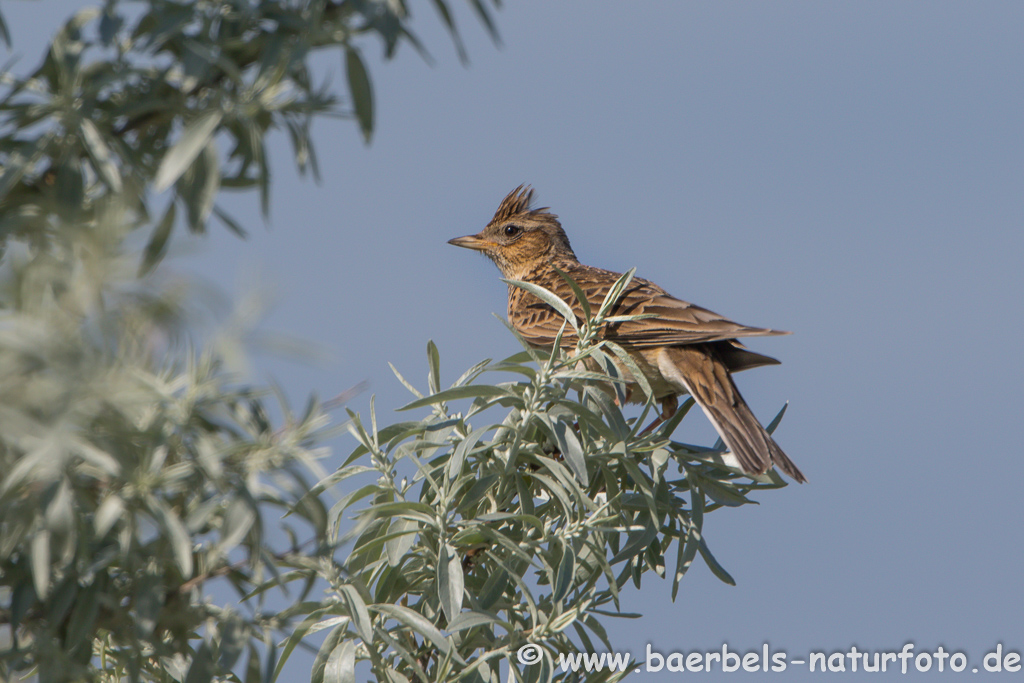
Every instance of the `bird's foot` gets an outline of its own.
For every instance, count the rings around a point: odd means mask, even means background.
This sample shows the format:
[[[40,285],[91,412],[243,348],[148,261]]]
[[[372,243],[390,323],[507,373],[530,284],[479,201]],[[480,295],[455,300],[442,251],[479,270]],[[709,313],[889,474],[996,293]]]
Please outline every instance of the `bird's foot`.
[[[678,401],[675,395],[671,395],[662,400],[662,412],[651,424],[640,433],[641,437],[651,432],[665,422],[671,419],[677,411],[678,407]]]

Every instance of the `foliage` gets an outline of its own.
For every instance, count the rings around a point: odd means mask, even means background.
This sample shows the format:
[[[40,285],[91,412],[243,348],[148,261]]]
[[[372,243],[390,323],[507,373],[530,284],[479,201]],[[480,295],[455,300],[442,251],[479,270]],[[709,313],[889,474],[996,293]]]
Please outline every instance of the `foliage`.
[[[11,237],[51,234],[55,215],[94,210],[98,199],[116,195],[135,222],[153,227],[142,268],[149,270],[162,256],[176,222],[176,206],[191,231],[204,232],[211,216],[241,235],[244,231],[215,201],[219,189],[258,189],[264,214],[268,211],[271,176],[265,137],[274,128],[288,132],[299,170],[318,172],[310,125],[318,114],[354,118],[367,141],[373,131],[374,103],[362,47],[368,37],[379,38],[389,59],[404,41],[427,55],[408,25],[409,13],[405,0],[192,0],[143,0],[137,3],[109,0],[102,7],[79,10],[57,33],[41,65],[26,76],[4,75],[8,90],[0,105],[0,247]],[[330,50],[342,55],[351,98],[345,108],[325,85],[315,85],[313,56]],[[150,219],[152,191],[172,190],[172,197],[157,219]],[[433,2],[462,50],[451,14],[444,0]],[[493,35],[494,29],[489,12],[480,0],[469,1]]]
[[[173,341],[184,313],[174,287],[163,291],[134,280],[133,255],[121,252],[124,223],[114,216],[64,227],[44,252],[14,249],[6,257],[0,347],[0,613],[5,642],[0,657],[0,679],[36,667],[40,681],[132,678],[150,680],[206,680],[216,671],[230,669],[247,650],[250,680],[268,680],[258,672],[274,665],[259,655],[288,618],[252,601],[248,613],[210,603],[205,583],[219,576],[242,597],[287,566],[308,566],[326,533],[326,509],[317,498],[302,498],[321,453],[312,446],[328,423],[322,407],[314,401],[302,415],[287,414],[277,429],[269,423],[265,395],[235,385],[218,353],[193,351]],[[294,524],[287,537],[268,533],[266,517],[270,509],[294,511],[306,524]],[[312,548],[299,544],[302,536],[314,539]]]
[[[425,395],[398,375],[417,399],[402,409],[431,408],[426,418],[379,428],[373,411],[368,425],[354,413],[349,428],[359,444],[339,470],[322,480],[312,494],[346,481],[347,492],[329,513],[339,541],[351,541],[351,551],[343,563],[325,566],[334,594],[310,608],[307,624],[333,628],[320,651],[318,665],[334,672],[331,681],[354,681],[356,661],[368,660],[378,681],[499,681],[499,667],[506,659],[517,681],[583,680],[576,674],[557,671],[556,654],[614,650],[599,619],[603,616],[636,617],[622,612],[618,592],[630,580],[638,587],[649,570],[663,577],[672,565],[672,597],[698,553],[721,581],[734,582],[713,556],[701,531],[705,514],[721,507],[747,504],[750,491],[786,485],[775,471],[750,481],[729,453],[673,442],[670,437],[693,402],[689,400],[673,418],[652,430],[641,429],[652,404],[649,400],[641,417],[626,419],[619,407],[625,399],[611,356],[630,362],[622,349],[599,338],[602,326],[624,319],[606,315],[633,274],[628,272],[608,295],[604,305],[577,330],[582,341],[573,353],[528,350],[495,364],[488,359],[470,368],[449,389],[441,390],[438,350],[428,344],[429,386]],[[515,282],[566,313],[567,324],[577,324],[568,307],[545,289]],[[484,385],[476,380],[487,372],[516,373],[525,380]],[[620,680],[626,673],[606,670],[585,675],[587,681]],[[530,643],[541,648],[520,666],[518,649]],[[352,491],[350,481],[369,472],[377,479]],[[464,412],[453,412],[452,403],[470,401]]]
[[[359,444],[339,470],[325,476],[319,467],[331,406],[312,399],[299,414],[229,372],[236,344],[201,341],[188,317],[196,298],[158,268],[178,224],[200,233],[214,217],[239,235],[244,230],[215,203],[222,189],[257,189],[265,213],[271,193],[267,138],[271,130],[287,131],[299,169],[317,172],[311,125],[319,115],[351,117],[367,141],[373,129],[372,86],[362,57],[368,38],[378,38],[389,58],[403,41],[424,52],[409,28],[404,0],[146,0],[134,3],[107,0],[102,8],[81,10],[59,30],[40,65],[26,75],[3,73],[0,131],[0,680],[26,674],[42,681],[272,681],[311,634],[326,635],[313,666],[313,681],[354,682],[358,661],[384,681],[495,681],[506,665],[517,681],[584,679],[554,671],[554,654],[611,647],[599,619],[622,613],[618,591],[650,572],[673,575],[672,596],[698,553],[721,580],[733,581],[714,559],[701,532],[704,515],[724,505],[743,505],[751,491],[783,485],[774,473],[751,481],[723,453],[670,440],[690,403],[659,428],[643,431],[651,401],[637,418],[623,415],[624,389],[611,358],[629,362],[622,349],[600,338],[612,304],[631,274],[582,323],[567,315],[581,342],[572,353],[527,350],[501,362],[483,361],[442,391],[437,348],[428,345],[429,387],[406,407],[429,412],[424,418],[381,427],[353,413],[347,427]],[[334,49],[344,61],[349,103],[315,83],[314,55]],[[433,0],[461,55],[465,54],[447,3]],[[524,643],[541,647],[539,663],[521,666],[515,654]],[[482,0],[468,0],[493,36],[493,22]],[[330,511],[322,500],[340,483],[347,490]],[[569,308],[548,291],[530,289],[563,313]],[[486,384],[480,378],[497,371],[523,379]],[[618,680],[624,672],[586,674],[589,681]]]
[[[0,277],[0,680],[27,673],[43,681],[112,680],[207,681],[236,669],[247,681],[269,681],[277,674],[277,642],[288,635],[295,608],[314,585],[319,558],[328,556],[326,510],[320,500],[303,496],[321,472],[316,464],[328,417],[315,399],[300,414],[268,403],[268,392],[246,387],[224,368],[234,359],[220,350],[238,345],[201,343],[188,319],[195,297],[156,269],[178,224],[202,233],[213,216],[239,235],[244,230],[215,203],[220,189],[257,189],[266,213],[271,179],[266,139],[273,130],[288,133],[299,170],[317,171],[310,126],[318,115],[352,118],[367,141],[373,129],[373,92],[362,54],[375,37],[389,59],[404,41],[426,54],[408,27],[409,11],[402,0],[222,0],[107,2],[100,8],[81,9],[59,29],[38,68],[0,73]],[[315,54],[340,53],[348,83],[348,103],[315,81]],[[283,571],[308,577],[302,591],[275,596],[274,581]],[[216,582],[242,597],[237,606],[217,606],[210,589]],[[454,31],[447,5],[437,0],[434,5]],[[277,533],[272,524],[285,510],[292,514]],[[484,4],[469,2],[493,30]],[[10,46],[10,32],[0,17],[0,37]],[[139,249],[138,232],[148,231],[149,241]]]

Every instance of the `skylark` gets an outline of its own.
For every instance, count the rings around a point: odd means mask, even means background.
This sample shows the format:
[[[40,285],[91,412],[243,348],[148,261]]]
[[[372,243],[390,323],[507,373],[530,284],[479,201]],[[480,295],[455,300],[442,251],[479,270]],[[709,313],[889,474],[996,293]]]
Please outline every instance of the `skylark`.
[[[602,330],[603,337],[621,345],[631,356],[663,406],[663,420],[674,414],[679,394],[692,394],[746,474],[763,474],[773,465],[800,483],[807,479],[758,422],[732,380],[731,373],[780,361],[747,350],[736,338],[789,333],[740,325],[706,309],[672,297],[658,285],[640,278],[634,278],[619,299],[613,315],[656,314],[656,317],[617,323]],[[505,278],[532,283],[548,289],[570,305],[580,322],[585,315],[573,291],[558,270],[574,279],[595,311],[621,274],[580,264],[557,217],[545,208],[531,209],[532,188],[519,186],[502,201],[493,218],[480,233],[450,240],[451,244],[479,251],[493,260]],[[529,344],[550,350],[565,320],[553,308],[523,288],[508,286],[508,320]],[[578,344],[574,332],[567,326],[560,345],[572,349]],[[629,394],[638,401],[644,398],[634,381]],[[625,380],[632,381],[628,368],[616,361]]]

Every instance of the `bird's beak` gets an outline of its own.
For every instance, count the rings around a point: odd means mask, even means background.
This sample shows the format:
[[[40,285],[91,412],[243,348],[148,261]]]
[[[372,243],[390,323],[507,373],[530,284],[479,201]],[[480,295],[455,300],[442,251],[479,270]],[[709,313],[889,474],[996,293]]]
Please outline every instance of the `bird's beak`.
[[[448,243],[457,246],[479,251],[486,251],[496,246],[494,242],[481,238],[477,235],[466,235],[468,236],[459,237],[449,240]]]

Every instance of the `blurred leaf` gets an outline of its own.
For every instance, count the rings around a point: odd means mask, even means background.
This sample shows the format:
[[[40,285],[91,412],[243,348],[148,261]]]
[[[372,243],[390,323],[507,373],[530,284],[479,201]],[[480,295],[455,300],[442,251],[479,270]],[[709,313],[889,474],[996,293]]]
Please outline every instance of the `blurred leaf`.
[[[0,38],[8,48],[12,48],[12,43],[8,29],[6,23],[3,18],[2,13],[0,13]]]
[[[121,517],[125,507],[124,502],[117,494],[110,494],[103,502],[96,511],[94,518],[94,527],[97,537],[103,537]]]
[[[469,0],[479,18],[486,28],[492,39],[497,44],[501,45],[501,40],[496,27],[489,13],[486,9],[481,0]]]
[[[31,551],[32,579],[36,594],[41,597],[47,597],[50,587],[50,532],[44,529],[36,532],[32,538],[30,547]]]
[[[243,238],[247,238],[247,233],[244,228],[227,213],[215,205],[212,208],[213,214],[227,227],[239,237]]]
[[[346,58],[346,75],[356,117],[359,123],[365,142],[369,143],[374,128],[374,108],[371,84],[365,67],[357,50],[351,47],[347,47],[345,52]]]
[[[172,549],[175,562],[182,577],[187,578],[191,577],[193,569],[193,564],[191,540],[179,517],[167,507],[162,500],[155,498],[150,498],[150,507],[157,521],[160,525]]]
[[[218,109],[213,109],[202,114],[193,120],[185,129],[180,138],[163,158],[153,181],[153,190],[160,193],[176,182],[208,144],[223,118],[223,112]]]
[[[173,228],[176,215],[176,204],[172,201],[168,206],[161,221],[155,228],[145,249],[143,260],[139,268],[139,277],[149,274],[162,259],[166,252],[168,242]]]
[[[122,180],[115,158],[100,132],[90,118],[85,118],[80,122],[82,139],[97,172],[113,193],[120,192],[122,188]]]
[[[464,64],[468,64],[468,57],[452,16],[445,0],[433,0],[434,6],[446,27],[453,42],[456,48],[459,60]]]
[[[208,644],[204,641],[199,647],[193,658],[186,677],[184,683],[209,683],[216,672],[216,665],[212,653]]]

